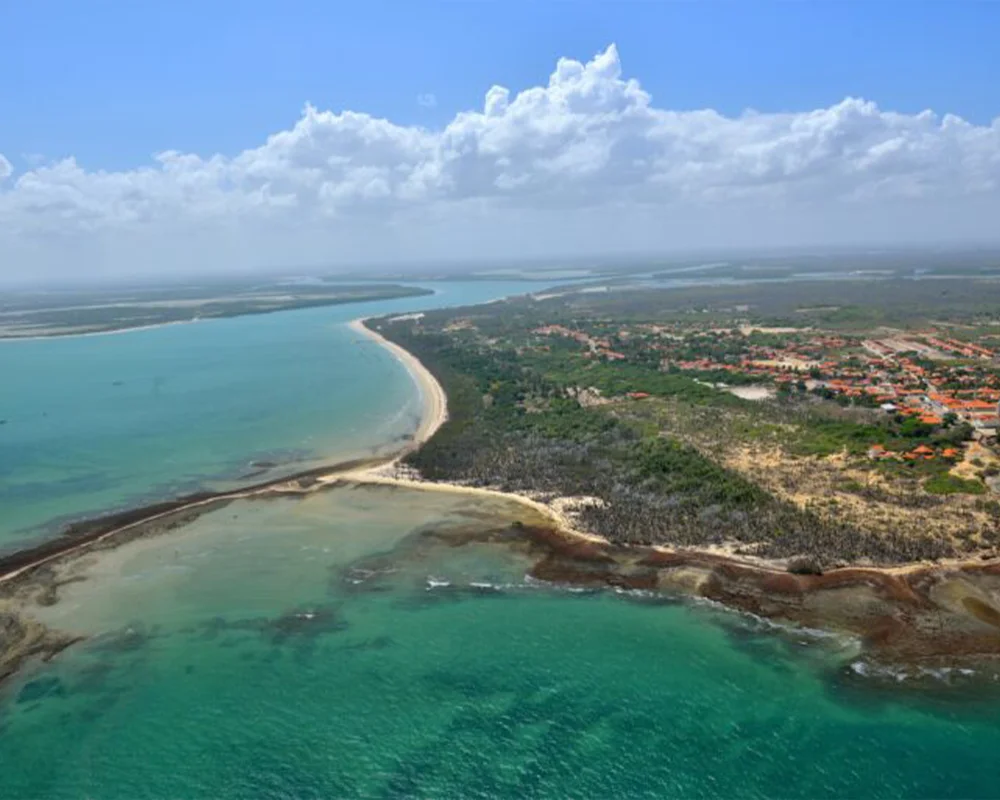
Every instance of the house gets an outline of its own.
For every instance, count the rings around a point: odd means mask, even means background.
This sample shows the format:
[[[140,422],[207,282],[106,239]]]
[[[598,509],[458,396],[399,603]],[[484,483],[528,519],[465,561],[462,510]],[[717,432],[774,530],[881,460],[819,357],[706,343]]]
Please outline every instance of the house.
[[[874,459],[881,459],[891,455],[882,444],[873,444],[868,451],[868,457]]]

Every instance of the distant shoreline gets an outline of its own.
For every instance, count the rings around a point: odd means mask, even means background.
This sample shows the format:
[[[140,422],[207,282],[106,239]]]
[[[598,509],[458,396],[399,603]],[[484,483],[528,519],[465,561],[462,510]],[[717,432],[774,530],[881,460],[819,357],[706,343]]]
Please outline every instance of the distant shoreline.
[[[81,338],[89,337],[115,335],[161,328],[176,325],[193,324],[203,320],[197,318],[186,320],[176,320],[146,325],[87,331],[76,331],[56,332],[45,334],[34,334],[22,336],[0,333],[0,343],[8,342],[33,341],[56,339]]]
[[[356,303],[377,302],[433,295],[435,290],[418,287],[398,285],[408,291],[365,297],[333,296],[318,300],[304,300],[281,307],[271,308],[267,307],[251,308],[231,311],[227,310],[204,316],[195,316],[185,319],[170,319],[159,322],[135,325],[110,323],[92,330],[80,330],[89,326],[68,326],[63,330],[58,330],[58,324],[47,333],[35,333],[28,329],[23,335],[5,330],[4,325],[0,322],[0,342],[23,341],[31,341],[117,334],[153,329],[167,326],[214,320],[227,319],[317,308],[323,308]],[[60,311],[58,307],[49,311]]]

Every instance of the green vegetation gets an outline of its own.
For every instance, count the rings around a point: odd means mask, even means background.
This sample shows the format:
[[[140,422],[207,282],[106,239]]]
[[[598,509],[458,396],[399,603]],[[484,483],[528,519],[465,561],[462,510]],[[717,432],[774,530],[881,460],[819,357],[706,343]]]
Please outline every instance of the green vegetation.
[[[666,438],[658,437],[654,439],[640,442],[636,448],[636,459],[640,476],[657,480],[660,492],[682,498],[687,502],[703,506],[715,504],[724,507],[749,507],[768,502],[767,493],[750,482],[710,461],[692,447]]]
[[[630,392],[641,392],[664,397],[674,397],[696,403],[719,404],[740,404],[740,400],[732,395],[701,383],[693,377],[678,373],[662,372],[658,368],[628,363],[610,363],[579,358],[562,358],[549,356],[541,358],[525,358],[523,362],[543,371],[547,378],[560,388],[573,387],[595,388],[605,396],[625,395]]]
[[[527,297],[479,307],[430,312],[420,318],[375,323],[386,336],[417,355],[440,379],[449,397],[450,421],[408,461],[426,477],[547,495],[597,498],[577,511],[582,527],[618,542],[702,546],[726,542],[754,555],[811,558],[810,565],[867,559],[882,563],[939,558],[999,544],[998,505],[969,497],[990,492],[984,480],[966,480],[950,474],[973,433],[965,400],[993,398],[1000,387],[996,367],[986,358],[929,358],[926,339],[958,337],[952,330],[1000,331],[995,309],[1000,303],[1000,283],[950,280],[918,281],[886,277],[837,282],[836,303],[822,281],[638,290],[624,271],[611,292],[565,292],[542,300]],[[767,383],[775,389],[769,399],[745,400],[720,387]],[[983,479],[1000,471],[994,459],[984,456],[977,474]],[[913,354],[900,354],[904,328],[924,331],[908,337]],[[896,330],[871,331],[884,323]]]
[[[798,455],[826,456],[845,451],[853,455],[864,455],[873,444],[881,445],[891,452],[904,453],[922,445],[933,447],[947,447],[960,444],[971,437],[971,427],[965,424],[955,424],[944,429],[923,423],[918,418],[892,418],[882,417],[876,421],[863,422],[832,418],[817,412],[807,416],[799,426],[794,437],[789,437],[788,444],[790,451]]]
[[[386,336],[417,355],[440,379],[449,397],[450,418],[435,437],[407,460],[426,477],[550,495],[595,497],[601,502],[580,509],[581,525],[614,541],[698,545],[738,541],[750,552],[770,556],[808,555],[823,561],[871,558],[885,563],[953,555],[952,543],[907,528],[880,534],[781,500],[751,479],[721,465],[712,455],[738,443],[780,444],[792,456],[824,456],[846,451],[855,462],[927,484],[932,493],[946,485],[973,492],[967,485],[949,482],[945,459],[870,463],[866,452],[874,443],[903,454],[918,446],[939,447],[964,440],[970,431],[963,425],[936,426],[863,408],[844,408],[796,390],[769,404],[745,401],[679,372],[663,369],[659,358],[642,358],[642,335],[620,335],[621,325],[603,313],[583,313],[577,308],[523,300],[468,309],[431,312],[419,320],[382,321],[374,324]],[[895,496],[852,480],[852,492],[860,499],[896,502]],[[937,500],[926,494],[907,506],[922,507]],[[604,352],[626,354],[610,360]]]
[[[934,476],[925,481],[923,485],[925,490],[933,494],[954,494],[961,493],[979,495],[986,494],[986,487],[981,481],[970,479],[964,479],[949,473],[943,473]]]
[[[903,279],[889,275],[878,277],[870,276],[838,280],[835,286],[827,281],[778,282],[734,285],[678,287],[666,291],[645,287],[623,285],[618,291],[603,293],[580,293],[559,298],[559,312],[580,317],[595,315],[621,322],[644,320],[672,321],[729,326],[735,321],[750,321],[765,327],[817,327],[837,331],[869,332],[882,325],[903,329],[920,328],[932,322],[951,322],[965,326],[981,326],[984,332],[998,332],[997,308],[1000,303],[1000,280],[945,278],[930,280]],[[557,301],[548,301],[555,308]]]

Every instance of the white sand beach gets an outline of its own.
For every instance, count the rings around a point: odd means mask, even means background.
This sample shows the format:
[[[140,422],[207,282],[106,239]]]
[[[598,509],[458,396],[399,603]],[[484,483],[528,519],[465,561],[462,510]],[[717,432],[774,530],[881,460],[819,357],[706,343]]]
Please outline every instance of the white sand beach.
[[[412,449],[429,440],[447,419],[447,400],[444,390],[427,368],[414,356],[403,348],[387,339],[364,324],[366,318],[360,318],[348,323],[351,329],[376,341],[391,352],[407,369],[418,385],[424,400],[424,411],[423,418],[415,434]]]

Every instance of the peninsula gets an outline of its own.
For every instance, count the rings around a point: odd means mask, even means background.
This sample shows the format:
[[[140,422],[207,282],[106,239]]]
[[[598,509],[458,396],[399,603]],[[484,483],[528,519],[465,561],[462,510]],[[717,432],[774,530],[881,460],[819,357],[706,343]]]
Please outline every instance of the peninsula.
[[[1000,512],[996,439],[1000,369],[994,355],[1000,328],[990,305],[1000,299],[995,281],[861,281],[840,284],[838,305],[831,304],[829,287],[806,283],[659,290],[639,286],[604,292],[570,290],[487,305],[369,322],[380,334],[418,356],[448,392],[450,418],[427,444],[401,459],[407,474],[433,481],[514,493],[548,506],[560,527],[544,535],[546,552],[530,573],[538,580],[692,594],[776,620],[855,633],[881,658],[930,665],[1000,656]]]

